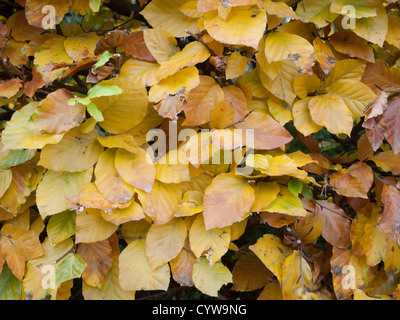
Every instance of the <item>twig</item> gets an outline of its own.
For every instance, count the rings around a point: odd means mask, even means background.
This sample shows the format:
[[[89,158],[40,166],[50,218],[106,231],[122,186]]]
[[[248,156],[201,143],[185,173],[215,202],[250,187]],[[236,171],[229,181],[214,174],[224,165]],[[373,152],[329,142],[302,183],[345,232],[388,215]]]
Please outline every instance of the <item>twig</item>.
[[[322,205],[316,201],[314,199],[314,203],[320,206],[320,207],[330,211],[338,215],[351,221],[353,221],[353,218],[347,216],[342,214],[341,213],[331,209]]]
[[[253,109],[251,110],[243,117],[239,120],[231,124],[224,128],[225,129],[227,129],[240,123],[245,121],[245,119],[256,109]]]
[[[76,246],[76,244],[74,244],[71,248],[70,250],[69,250],[56,260],[55,260],[54,264],[56,264],[62,260],[68,255],[71,253],[73,253]]]
[[[0,234],[0,238],[2,236],[8,238],[8,239],[12,239],[12,236],[10,235]]]
[[[6,66],[4,63],[2,55],[5,48],[7,44],[11,38],[12,31],[13,27],[13,25],[11,25],[10,29],[9,34],[0,52],[0,62],[4,70],[10,78],[14,78],[14,76],[11,72]]]
[[[186,29],[184,31],[194,38],[196,39],[196,41],[200,42],[203,46],[207,48],[207,49],[210,53],[213,56],[217,56],[217,54],[205,43],[201,37],[199,37],[190,31]]]
[[[304,258],[309,262],[313,263],[312,257],[310,255],[307,251],[305,247],[300,238],[292,227],[286,226],[286,230],[292,234],[292,236],[296,239],[296,243],[299,248],[299,250]]]

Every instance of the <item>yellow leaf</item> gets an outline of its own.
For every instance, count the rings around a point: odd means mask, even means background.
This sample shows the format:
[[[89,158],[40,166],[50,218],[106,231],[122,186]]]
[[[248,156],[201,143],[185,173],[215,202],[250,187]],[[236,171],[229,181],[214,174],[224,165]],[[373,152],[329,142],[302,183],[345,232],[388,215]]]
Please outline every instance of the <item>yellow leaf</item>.
[[[233,45],[240,45],[252,47],[257,50],[258,44],[263,35],[266,24],[266,12],[256,6],[242,6],[240,7],[232,7],[229,16],[224,20],[218,15],[218,11],[210,11],[205,13],[204,22],[204,27],[214,39],[220,42]]]
[[[22,282],[24,294],[27,299],[36,300],[40,300],[44,299],[50,295],[50,290],[52,281],[55,281],[55,271],[63,259],[58,259],[66,255],[68,251],[72,249],[73,245],[72,239],[68,239],[60,243],[53,247],[48,239],[42,243],[43,255],[28,262],[26,266],[26,273]]]
[[[316,74],[309,75],[308,73],[304,73],[297,77],[294,81],[294,90],[296,93],[298,97],[302,99],[307,97],[307,95],[316,91],[319,89],[321,83],[320,80]]]
[[[208,259],[201,257],[195,262],[193,269],[193,281],[197,289],[199,289],[201,292],[210,296],[217,297],[219,289],[224,285],[232,282],[232,275],[228,268],[218,261],[211,267],[208,266]]]
[[[174,210],[174,216],[177,217],[191,216],[197,213],[199,213],[203,211],[203,192],[194,190],[190,190],[185,193],[184,194],[182,199],[179,203],[175,205]]]
[[[146,218],[143,211],[142,207],[136,202],[132,201],[128,207],[124,208],[117,208],[113,209],[110,211],[103,211],[101,214],[104,220],[111,222],[118,226],[124,223],[135,220],[140,220]]]
[[[149,94],[149,101],[154,102],[158,102],[163,99],[167,98],[169,95],[173,95],[180,94],[178,95],[188,96],[189,92],[194,88],[199,85],[199,70],[195,67],[189,67],[181,69],[175,73],[163,79],[157,84],[151,87]]]
[[[309,287],[312,279],[312,274],[311,269],[308,263],[302,256],[299,251],[294,250],[292,254],[288,257],[286,259],[283,265],[282,272],[282,294],[284,300],[301,300],[305,298],[307,291],[305,287]],[[304,287],[303,285],[304,280]]]
[[[265,207],[260,210],[263,211],[274,212],[278,213],[301,217],[306,215],[306,211],[304,208],[300,198],[292,194],[288,187],[281,185],[280,187],[280,191],[276,199],[272,203]]]
[[[185,154],[184,148],[180,148],[168,152],[165,156],[161,157],[154,165],[156,172],[156,179],[162,182],[167,183],[179,183],[185,181],[189,181],[191,178],[189,172],[189,163]]]
[[[375,93],[367,86],[361,82],[352,80],[338,80],[325,89],[327,93],[333,94],[341,98],[345,103],[348,108],[351,111],[353,118],[361,117],[362,113],[366,106],[373,102],[377,97]]]
[[[323,127],[314,122],[313,118],[312,118],[310,113],[309,104],[311,97],[306,97],[306,98],[296,101],[293,107],[293,112],[294,124],[297,130],[301,132],[304,136],[308,136],[313,133],[317,132],[323,128]]]
[[[185,32],[185,28],[195,34],[199,32],[198,24],[196,19],[189,17],[182,13],[179,9],[185,4],[186,0],[175,0],[167,2],[163,0],[155,0],[148,4],[145,8],[141,13],[145,18],[149,22],[153,28],[160,28],[165,30],[171,33],[175,37],[184,37],[189,35]]]
[[[281,32],[271,32],[267,37],[265,41],[265,55],[269,63],[285,60],[287,59],[294,60],[295,63],[307,72],[311,74],[314,61],[314,47],[304,38],[294,34],[285,33]]]
[[[98,134],[96,130],[90,132],[85,134],[80,131],[79,126],[67,132],[58,144],[47,145],[43,148],[40,155],[40,159],[38,164],[50,170],[57,171],[80,172],[86,170],[91,167],[96,163],[99,156],[103,151],[103,148],[97,140]]]
[[[128,59],[123,65],[120,72],[119,77],[120,79],[124,79],[128,81],[127,79],[136,81],[140,81],[144,86],[150,86],[156,84],[157,82],[156,74],[160,65],[157,63],[149,62],[136,59]]]
[[[205,225],[207,230],[217,227],[222,227],[229,226],[233,223],[242,220],[243,216],[248,213],[254,201],[254,191],[248,182],[244,179],[233,174],[228,173],[226,174],[221,174],[214,178],[212,184],[205,189],[203,208]]]
[[[172,56],[179,52],[180,50],[177,44],[176,38],[171,35],[168,31],[158,28],[151,28],[143,30],[143,35],[146,46],[158,63],[169,60]]]
[[[255,199],[250,210],[253,212],[257,212],[261,211],[261,209],[266,207],[270,204],[275,200],[279,193],[280,189],[279,184],[274,181],[272,182],[261,182],[257,183],[254,187],[255,191]]]
[[[30,183],[30,179],[32,175],[31,170],[29,166],[20,166],[22,167],[17,167],[10,170],[12,174],[12,179],[10,184],[6,191],[0,199],[0,208],[16,216],[24,203],[26,203],[28,197],[32,192]]]
[[[64,134],[56,134],[42,133],[38,130],[34,128],[30,122],[31,117],[34,113],[40,102],[31,102],[14,113],[10,121],[8,121],[6,127],[2,133],[2,142],[5,148],[13,150],[18,149],[40,149],[49,144],[56,144],[62,139]]]
[[[196,217],[190,229],[189,233],[190,247],[193,252],[196,256],[198,258],[205,256],[209,262],[209,266],[213,266],[228,250],[229,245],[231,237],[230,232],[230,226],[225,227],[221,228],[215,228],[207,230],[205,227],[203,215],[199,214]]]
[[[37,68],[37,71],[42,74],[44,80],[46,85],[53,81],[63,74],[66,68],[62,68],[56,69],[52,71],[47,71],[48,64],[65,63],[72,63],[73,61],[68,55],[66,51],[64,46],[64,42],[66,38],[58,35],[53,35],[52,37],[41,44],[34,54],[34,64]]]
[[[97,86],[107,86],[116,85],[124,92],[120,95],[106,96],[92,99],[92,100],[103,114],[104,120],[98,124],[108,132],[114,134],[122,133],[138,125],[144,118],[146,114],[148,104],[146,88],[141,84],[140,80],[131,80],[127,81],[121,78],[112,78],[112,79],[103,81]]]
[[[297,6],[296,14],[300,18],[305,22],[312,22],[320,28],[325,27],[329,22],[333,22],[338,15],[337,13],[332,13],[330,9],[331,4],[333,0],[304,0]]]
[[[174,259],[179,253],[183,247],[187,234],[187,229],[186,224],[183,219],[175,218],[169,222],[160,226],[151,225],[146,237],[146,253],[148,258],[148,262],[151,268],[154,269]]]
[[[100,209],[86,209],[82,212],[76,215],[76,243],[91,243],[103,240],[108,238],[117,230],[118,226],[110,222],[105,221],[102,217]]]
[[[257,300],[283,300],[282,291],[282,290],[279,284],[275,282],[269,282],[264,288],[258,297]]]
[[[279,99],[274,96],[271,96],[268,101],[268,105],[269,109],[270,112],[277,121],[283,126],[290,121],[293,120],[292,111],[288,104],[284,101]]]
[[[125,183],[122,179],[117,170],[115,166],[115,161],[116,149],[108,149],[100,155],[94,171],[95,175],[95,183],[98,189],[103,196],[108,202],[115,203],[125,203],[132,199],[134,193],[133,188]]]
[[[177,184],[166,184],[156,180],[153,185],[153,187],[150,194],[147,193],[140,190],[137,190],[139,200],[146,215],[150,216],[154,222],[155,225],[158,226],[162,225],[170,221],[174,218],[174,206],[181,200],[182,196],[182,191]]]
[[[37,191],[37,205],[40,214],[43,219],[49,216],[68,210],[69,201],[64,196],[75,197],[79,196],[82,189],[92,178],[93,169],[90,168],[84,171],[75,173],[65,172],[47,171],[44,175],[41,182],[39,184]]]
[[[212,112],[216,104],[224,99],[224,92],[221,88],[215,81],[212,77],[200,75],[199,77],[200,81],[199,85],[195,88],[191,90],[187,99],[183,106],[185,113],[186,118],[183,124],[190,126],[202,124],[210,121]]]
[[[156,268],[151,268],[146,252],[146,240],[135,240],[128,245],[122,252],[119,257],[119,282],[123,290],[133,290],[137,291],[142,290],[167,290],[170,280],[170,270],[167,262],[166,263]]]
[[[273,278],[274,276],[266,267],[258,257],[252,252],[246,253],[237,260],[234,266],[232,271],[233,281],[233,285],[232,289],[236,291],[246,292],[255,290],[259,289],[263,287],[267,284],[268,280]]]
[[[247,64],[247,58],[239,53],[240,52],[234,51],[228,59],[227,64],[226,71],[225,69],[226,75],[226,79],[233,79],[238,77],[243,74],[246,70]]]
[[[249,249],[257,255],[257,256],[272,273],[277,277],[278,281],[282,284],[283,266],[287,257],[289,257],[292,253],[292,249],[282,243],[282,241],[277,237],[273,235],[269,234],[265,234],[262,238],[258,239],[256,243],[250,246],[249,245]]]
[[[157,77],[158,81],[166,78],[176,73],[181,69],[187,67],[191,67],[208,59],[210,53],[206,47],[199,42],[192,42],[184,47],[182,51],[179,51],[175,54],[169,59],[161,63],[159,68],[157,72]]]
[[[94,54],[99,37],[96,33],[84,33],[76,36],[68,37],[65,40],[63,44],[66,51],[69,57],[74,61],[78,61],[83,60],[87,58],[95,56]]]
[[[132,153],[136,153],[138,150],[138,145],[135,139],[132,135],[126,134],[120,134],[116,135],[111,135],[104,137],[100,136],[97,138],[100,143],[103,147],[112,148],[121,148]]]
[[[353,119],[352,114],[343,100],[339,97],[335,95],[331,94],[326,94],[318,96],[312,97],[308,104],[308,109],[309,107],[311,117],[316,124],[323,126],[330,132],[334,134],[344,133],[350,136],[351,131],[353,127]]]
[[[117,149],[115,156],[115,167],[122,179],[129,184],[134,187],[147,192],[151,191],[155,179],[156,171],[150,157],[147,152],[140,148],[139,148],[136,153],[132,153],[127,151],[123,149]]]

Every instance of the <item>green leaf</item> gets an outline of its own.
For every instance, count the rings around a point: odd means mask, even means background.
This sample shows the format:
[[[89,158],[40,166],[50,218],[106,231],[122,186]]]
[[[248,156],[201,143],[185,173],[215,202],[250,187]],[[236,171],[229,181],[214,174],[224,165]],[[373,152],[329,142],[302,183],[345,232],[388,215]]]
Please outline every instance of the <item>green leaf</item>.
[[[122,93],[123,92],[122,89],[115,85],[107,86],[96,85],[89,90],[88,93],[87,97],[90,99],[91,99],[104,96],[109,96],[118,95]]]
[[[88,112],[95,120],[99,122],[104,121],[104,118],[101,112],[98,108],[95,103],[91,102],[90,102],[87,107],[87,110]]]
[[[36,150],[32,149],[19,149],[17,150],[10,150],[9,154],[3,158],[1,159],[0,170],[8,169],[15,166],[22,164],[31,159],[36,155]]]
[[[95,70],[96,69],[106,64],[112,56],[112,55],[109,51],[105,51],[104,53],[100,55],[99,59],[95,65],[94,66]]]
[[[0,274],[0,300],[19,300],[21,299],[21,295],[22,285],[21,281],[16,278],[11,271],[7,265],[8,264],[5,264],[1,273]]]
[[[81,276],[86,267],[86,262],[77,254],[69,254],[62,262],[59,266],[56,271],[56,282],[59,283],[67,281]]]
[[[303,183],[299,180],[290,180],[288,184],[289,189],[293,195],[298,196],[302,191],[303,187]]]
[[[101,0],[89,0],[89,6],[93,11],[94,12],[98,12],[100,8],[101,2]]]
[[[312,191],[308,185],[307,184],[303,184],[303,187],[301,193],[304,197],[310,200],[314,199],[313,198],[313,194]]]
[[[58,214],[51,216],[47,225],[47,229],[46,229],[50,243],[53,246],[69,238],[76,233],[75,229],[76,213],[72,211],[65,211]]]
[[[87,105],[92,101],[88,98],[83,98],[75,97],[77,98],[72,98],[68,101],[68,105],[72,105],[70,106],[77,104],[75,103],[80,103],[84,105]]]

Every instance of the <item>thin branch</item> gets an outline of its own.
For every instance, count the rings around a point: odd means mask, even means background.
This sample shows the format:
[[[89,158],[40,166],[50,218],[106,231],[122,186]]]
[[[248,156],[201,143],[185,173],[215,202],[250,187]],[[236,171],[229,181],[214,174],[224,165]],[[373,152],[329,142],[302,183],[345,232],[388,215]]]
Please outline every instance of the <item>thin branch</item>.
[[[10,235],[0,234],[0,238],[2,236],[8,238],[8,239],[12,239],[12,236]]]
[[[243,117],[239,120],[231,124],[224,128],[225,129],[227,129],[240,123],[245,121],[246,119],[255,109],[250,110],[244,117]]]
[[[6,66],[3,60],[3,59],[2,55],[5,48],[7,44],[11,38],[12,31],[13,27],[13,25],[11,25],[10,29],[9,34],[0,52],[0,62],[4,70],[10,78],[14,78],[14,76],[11,72]]]
[[[212,56],[218,56],[203,40],[201,37],[199,37],[190,31],[186,29],[185,30],[186,34],[187,33],[194,38],[195,38],[195,40],[199,42],[209,51]]]
[[[56,260],[55,260],[54,264],[56,264],[65,258],[65,257],[71,253],[73,253],[75,249],[76,245],[75,243],[71,248],[70,250],[69,250]]]
[[[338,215],[351,221],[353,221],[353,218],[347,216],[342,214],[341,213],[331,209],[327,207],[322,205],[316,201],[314,200],[313,202],[318,205],[322,208],[323,208],[332,212]]]

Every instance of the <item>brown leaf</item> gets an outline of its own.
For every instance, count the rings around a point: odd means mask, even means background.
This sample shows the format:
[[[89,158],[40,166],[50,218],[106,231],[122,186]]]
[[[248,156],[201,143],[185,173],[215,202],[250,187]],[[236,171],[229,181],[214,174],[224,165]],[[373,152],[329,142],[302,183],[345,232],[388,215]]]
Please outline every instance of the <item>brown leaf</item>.
[[[28,97],[32,98],[36,92],[36,90],[44,86],[45,84],[42,74],[38,72],[36,67],[33,67],[32,72],[32,80],[25,83],[24,86],[24,92]]]
[[[95,55],[99,55],[106,51],[113,52],[115,51],[116,47],[117,47],[123,43],[127,37],[127,34],[119,30],[115,30],[110,32],[109,32],[104,36],[100,37],[96,45],[95,54]]]
[[[346,54],[354,58],[359,58],[365,60],[369,62],[375,62],[373,48],[369,46],[366,40],[356,35],[353,31],[349,30],[342,30],[332,35],[329,39],[329,43],[334,47],[336,51]]]
[[[123,42],[119,46],[123,51],[129,54],[136,59],[143,60],[151,62],[156,62],[156,60],[148,49],[144,40],[143,31],[137,31],[130,34],[125,37]]]
[[[335,247],[343,249],[347,249],[351,245],[350,234],[350,221],[347,217],[346,213],[339,207],[335,204],[329,201],[325,200],[320,200],[316,201],[316,205],[317,204],[315,209],[316,213],[322,215],[323,219],[323,225],[321,233],[325,240],[331,244]]]
[[[395,155],[400,152],[400,97],[396,97],[388,103],[387,109],[380,123],[381,126],[385,128],[384,136],[391,146]]]
[[[381,196],[382,201],[384,204],[384,209],[378,220],[378,229],[382,232],[388,235],[400,245],[400,193],[394,186],[383,185],[383,188]]]
[[[100,287],[104,283],[105,277],[112,264],[112,248],[108,239],[92,243],[80,243],[78,246],[77,252],[87,264],[82,276],[86,283],[94,287]]]
[[[391,68],[387,66],[383,60],[376,60],[376,63],[368,63],[363,74],[361,81],[370,87],[374,92],[378,94],[381,90],[376,87],[376,85],[385,90],[389,91],[396,90],[400,90],[400,75],[397,69]]]
[[[22,82],[21,79],[17,78],[13,78],[13,79],[6,81],[0,83],[0,96],[8,98],[12,98],[19,90],[22,86]]]

